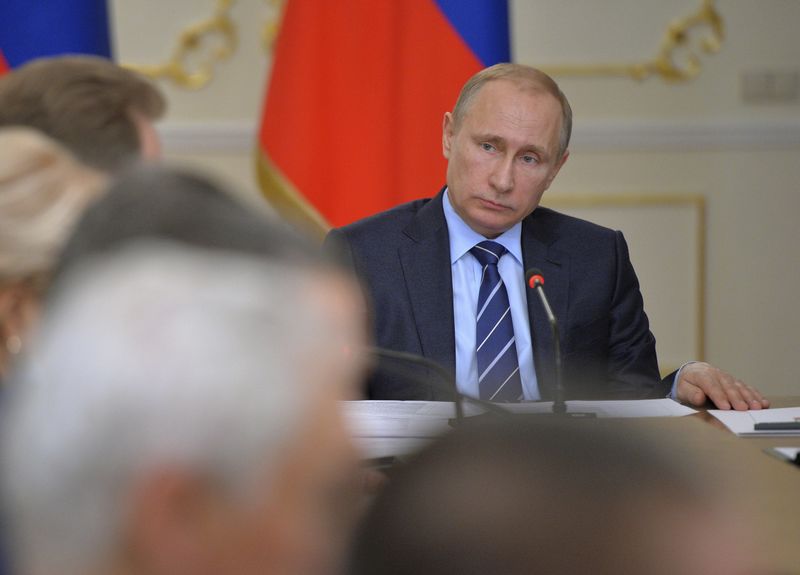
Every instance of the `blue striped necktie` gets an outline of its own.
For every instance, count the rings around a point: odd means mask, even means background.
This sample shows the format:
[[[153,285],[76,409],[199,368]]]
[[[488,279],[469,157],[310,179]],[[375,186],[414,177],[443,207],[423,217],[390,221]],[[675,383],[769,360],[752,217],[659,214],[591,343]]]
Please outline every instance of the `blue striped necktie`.
[[[483,269],[477,308],[476,347],[480,398],[500,402],[509,402],[520,401],[523,396],[516,346],[507,290],[499,274],[497,264],[507,249],[495,241],[483,241],[469,251],[479,262]]]

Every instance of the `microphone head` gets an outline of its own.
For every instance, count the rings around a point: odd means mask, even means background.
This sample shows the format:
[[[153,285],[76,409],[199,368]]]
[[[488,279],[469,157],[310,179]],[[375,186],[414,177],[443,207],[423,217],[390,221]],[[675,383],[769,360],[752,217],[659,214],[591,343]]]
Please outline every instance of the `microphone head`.
[[[537,268],[530,268],[526,273],[526,283],[531,289],[535,289],[536,287],[544,285],[544,278],[541,271]]]

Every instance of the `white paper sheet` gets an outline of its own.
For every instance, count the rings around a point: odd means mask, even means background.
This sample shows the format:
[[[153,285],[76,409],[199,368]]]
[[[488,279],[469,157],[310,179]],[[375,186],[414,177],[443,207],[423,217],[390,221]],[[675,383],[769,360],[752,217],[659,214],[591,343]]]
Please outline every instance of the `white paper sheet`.
[[[790,461],[794,461],[796,457],[800,454],[800,448],[796,447],[776,447],[772,449],[786,459]]]
[[[800,436],[800,430],[754,430],[754,424],[762,422],[787,422],[800,420],[800,407],[744,411],[734,411],[712,410],[708,412],[722,422],[727,428],[738,436],[744,437],[775,436]]]
[[[669,398],[660,399],[625,401],[567,401],[568,411],[596,413],[598,417],[619,418],[664,417],[679,417],[693,414],[698,412]]]
[[[433,439],[452,429],[450,421],[455,418],[455,405],[450,402],[400,401],[349,401],[342,404],[346,420],[364,459],[376,459],[388,457],[403,457],[416,452]],[[598,417],[656,417],[689,415],[695,411],[669,399],[631,401],[567,401],[568,412],[595,412]],[[551,413],[553,402],[529,402],[514,404],[505,404],[501,406],[513,413]],[[483,412],[482,408],[465,401],[463,408],[466,416],[478,415]]]
[[[401,417],[424,416],[442,418],[455,417],[455,407],[453,402],[409,401],[349,401],[342,403],[347,416],[394,417]],[[465,410],[469,407],[465,404]]]
[[[343,403],[344,413],[354,436],[359,437],[410,437],[429,438],[437,436],[450,428],[449,420],[455,417],[455,408],[453,402],[395,401],[352,401]],[[620,401],[567,401],[567,412],[583,412],[596,413],[598,417],[651,417],[682,416],[696,412],[670,399],[656,399],[654,400]],[[548,413],[552,411],[552,402],[530,402],[514,404],[502,404],[501,407],[515,413]],[[465,402],[464,406],[465,416],[481,414],[482,409],[476,405]]]
[[[439,418],[424,416],[394,417],[386,416],[367,416],[358,415],[348,417],[348,424],[354,437],[386,438],[390,437],[411,438],[432,438],[442,434],[450,428],[448,418]]]

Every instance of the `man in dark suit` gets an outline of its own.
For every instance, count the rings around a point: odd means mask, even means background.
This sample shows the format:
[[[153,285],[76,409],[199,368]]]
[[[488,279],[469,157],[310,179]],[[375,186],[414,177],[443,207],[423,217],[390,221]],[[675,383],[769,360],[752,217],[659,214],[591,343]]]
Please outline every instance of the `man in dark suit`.
[[[339,248],[363,280],[373,307],[376,342],[380,347],[423,355],[455,373],[460,392],[494,401],[536,400],[553,397],[553,340],[538,297],[523,287],[525,270],[538,267],[543,273],[555,315],[560,319],[565,385],[568,398],[672,397],[698,405],[709,399],[722,409],[758,409],[769,405],[757,391],[707,363],[690,363],[662,383],[659,379],[654,338],[649,329],[638,284],[622,234],[538,206],[542,196],[567,160],[572,118],[568,101],[551,77],[531,67],[502,63],[479,72],[465,84],[453,112],[444,114],[442,151],[448,160],[447,185],[435,198],[412,202],[331,232],[328,243]],[[370,383],[368,397],[376,399],[442,399],[436,389],[380,376]]]

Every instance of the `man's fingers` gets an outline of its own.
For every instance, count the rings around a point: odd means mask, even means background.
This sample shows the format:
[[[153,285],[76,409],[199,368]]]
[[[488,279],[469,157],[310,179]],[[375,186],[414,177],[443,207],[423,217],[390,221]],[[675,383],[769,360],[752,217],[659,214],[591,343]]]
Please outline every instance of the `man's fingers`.
[[[708,399],[705,393],[700,389],[693,386],[694,390],[691,395],[691,403],[696,406],[702,406]]]
[[[682,377],[678,383],[676,394],[678,400],[699,407],[706,403],[707,397],[703,390],[689,381],[686,377]]]
[[[741,411],[748,409],[761,409],[761,403],[755,393],[754,389],[737,379],[730,383],[726,382],[723,384],[734,409]]]
[[[698,362],[684,367],[682,372],[677,391],[677,399],[699,406],[707,399],[714,403],[717,408],[725,410],[733,408],[737,410],[760,409],[769,407],[770,403],[755,389],[725,372],[708,364]]]
[[[737,393],[730,397],[726,390],[726,384],[732,384],[734,379],[729,377],[730,381],[725,380],[726,374],[717,369],[707,365],[703,365],[687,373],[687,380],[696,387],[702,390],[707,397],[717,408],[725,410],[729,409],[733,406],[731,400],[737,399]]]
[[[733,409],[740,411],[751,409],[763,409],[762,401],[763,397],[754,389],[724,372],[717,370],[717,373],[710,373],[707,377],[691,382],[700,388],[717,407],[724,410]]]
[[[761,409],[769,406],[769,402],[754,388],[737,379],[734,384],[742,398],[747,405],[747,409]]]
[[[713,367],[713,379],[715,383],[719,385],[721,391],[730,407],[736,410],[747,410],[749,407],[748,399],[745,394],[744,384],[729,374]],[[724,406],[722,409],[726,409]]]
[[[724,410],[728,410],[733,406],[728,394],[719,382],[715,380],[714,381],[704,380],[700,386],[717,408]]]

